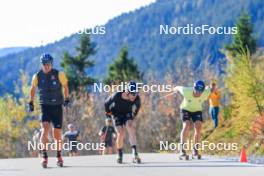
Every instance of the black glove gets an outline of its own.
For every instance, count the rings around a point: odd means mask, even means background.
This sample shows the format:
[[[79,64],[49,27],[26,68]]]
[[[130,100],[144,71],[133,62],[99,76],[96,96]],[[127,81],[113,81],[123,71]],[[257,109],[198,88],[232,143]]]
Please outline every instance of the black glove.
[[[34,110],[34,105],[33,101],[30,101],[28,104],[28,110],[29,112],[33,112]]]
[[[105,115],[106,113],[106,117],[107,119],[111,119],[112,117],[112,116],[111,112],[106,112]]]
[[[63,106],[65,107],[69,107],[70,100],[68,99],[70,98],[66,98],[64,101]]]

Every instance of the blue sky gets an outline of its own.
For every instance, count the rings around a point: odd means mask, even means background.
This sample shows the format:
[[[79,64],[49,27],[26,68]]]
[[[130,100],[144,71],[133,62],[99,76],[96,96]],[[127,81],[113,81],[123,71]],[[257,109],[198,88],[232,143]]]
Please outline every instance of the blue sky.
[[[86,27],[91,27],[105,24],[108,20],[125,12],[128,12],[149,4],[156,0],[6,0],[4,1],[0,1],[0,19],[1,23],[0,42],[0,48],[18,46],[40,46],[60,39]]]

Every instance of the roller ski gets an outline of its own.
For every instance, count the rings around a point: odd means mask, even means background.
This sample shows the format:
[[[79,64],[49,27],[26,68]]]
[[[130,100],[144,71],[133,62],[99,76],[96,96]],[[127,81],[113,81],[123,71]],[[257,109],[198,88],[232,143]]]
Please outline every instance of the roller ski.
[[[184,144],[181,144],[180,147],[180,154],[179,159],[182,160],[189,160],[189,155],[187,154],[185,149],[184,148]]]
[[[201,153],[200,155],[197,149],[195,149],[193,150],[192,159],[196,159],[201,160],[202,156],[201,158]]]
[[[185,150],[182,150],[179,157],[180,160],[189,160],[189,156],[186,152]]]
[[[57,162],[57,166],[59,167],[63,167],[63,161],[61,157],[56,158],[58,159]]]
[[[189,154],[188,156],[185,152],[185,154],[181,154],[179,157],[180,160],[189,160]]]
[[[202,158],[200,154],[196,155],[192,155],[192,159],[194,159],[201,160]]]
[[[118,164],[122,164],[123,162],[123,157],[122,156],[118,156],[117,161]]]
[[[42,154],[41,166],[44,168],[47,168],[48,161],[48,157],[47,152],[48,151],[44,150],[41,152]]]
[[[135,155],[133,158],[132,162],[138,164],[142,163],[141,162],[141,160],[138,155]]]
[[[44,168],[47,168],[48,160],[48,158],[43,158],[41,162],[41,166]]]

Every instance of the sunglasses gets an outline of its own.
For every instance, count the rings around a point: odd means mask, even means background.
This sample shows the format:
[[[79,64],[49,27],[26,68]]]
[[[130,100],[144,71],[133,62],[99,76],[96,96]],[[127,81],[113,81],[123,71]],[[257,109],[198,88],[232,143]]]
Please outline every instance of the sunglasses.
[[[200,93],[200,94],[204,92],[204,91],[195,90],[196,93]]]
[[[135,97],[136,96],[139,94],[136,92],[130,92],[131,95]]]
[[[42,65],[46,66],[51,65],[53,64],[51,63],[42,63]]]

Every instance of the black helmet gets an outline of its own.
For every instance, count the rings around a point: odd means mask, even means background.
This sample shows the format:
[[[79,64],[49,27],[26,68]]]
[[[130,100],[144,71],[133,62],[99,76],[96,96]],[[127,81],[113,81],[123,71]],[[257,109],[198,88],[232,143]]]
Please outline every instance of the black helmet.
[[[43,64],[51,63],[52,65],[53,61],[53,57],[49,54],[45,53],[41,55],[40,58],[40,62]]]
[[[128,85],[128,92],[133,95],[137,95],[138,93],[138,87],[136,81],[130,81]]]

